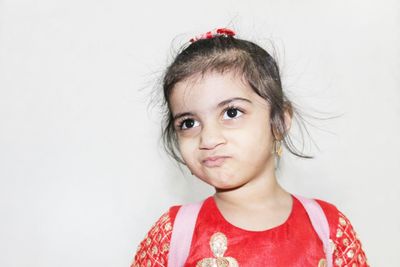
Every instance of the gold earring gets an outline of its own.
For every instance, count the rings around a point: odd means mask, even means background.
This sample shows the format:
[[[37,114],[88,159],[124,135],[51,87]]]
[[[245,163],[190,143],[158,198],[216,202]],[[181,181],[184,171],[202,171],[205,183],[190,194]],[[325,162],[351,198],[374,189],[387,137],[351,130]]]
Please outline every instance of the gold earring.
[[[274,153],[278,155],[278,157],[281,157],[283,152],[282,145],[282,141],[280,140],[275,140],[274,143]]]

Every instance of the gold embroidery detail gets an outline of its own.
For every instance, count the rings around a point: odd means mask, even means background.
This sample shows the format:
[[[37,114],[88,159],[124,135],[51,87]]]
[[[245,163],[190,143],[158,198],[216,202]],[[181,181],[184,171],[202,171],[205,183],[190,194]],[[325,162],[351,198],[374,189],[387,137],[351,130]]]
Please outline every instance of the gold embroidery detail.
[[[327,267],[327,263],[326,259],[322,258],[322,260],[321,258],[318,264],[318,267]]]
[[[349,250],[347,253],[347,257],[349,258],[353,258],[354,254],[354,251],[353,250]]]
[[[169,212],[165,212],[160,218],[153,226],[138,247],[134,260],[131,266],[132,267],[161,266],[165,266],[166,261],[169,249],[170,236],[172,232],[172,228],[169,215]],[[170,224],[167,227],[166,224]]]
[[[344,261],[340,258],[338,258],[335,260],[335,264],[338,266],[342,266],[343,262]]]
[[[158,253],[158,248],[155,246],[153,246],[152,249],[152,253],[153,255]]]
[[[151,244],[151,240],[152,239],[148,238],[146,240],[146,245],[150,245]]]
[[[170,231],[172,228],[171,222],[170,224],[168,221],[167,225],[166,223],[164,227],[166,231]]]
[[[361,243],[358,238],[356,233],[353,228],[349,220],[343,214],[339,212],[339,216],[338,220],[337,229],[334,240],[335,246],[335,250],[333,254],[334,258],[334,266],[349,267],[368,266],[367,260],[363,251]]]
[[[162,251],[163,253],[168,251],[169,249],[169,244],[163,244]]]
[[[224,253],[226,252],[227,248],[227,238],[224,234],[220,232],[216,232],[211,236],[210,243],[211,251],[212,251],[215,258],[206,258],[201,260],[197,262],[196,267],[239,267],[238,262],[232,257],[224,257]]]
[[[342,237],[343,233],[344,232],[340,229],[337,229],[336,237],[338,238]]]

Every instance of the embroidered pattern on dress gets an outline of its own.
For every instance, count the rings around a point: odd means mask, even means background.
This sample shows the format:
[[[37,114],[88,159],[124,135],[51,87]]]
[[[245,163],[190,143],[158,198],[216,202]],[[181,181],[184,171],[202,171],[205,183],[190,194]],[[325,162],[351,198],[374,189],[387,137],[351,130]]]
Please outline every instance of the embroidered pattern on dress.
[[[143,241],[139,245],[133,262],[131,267],[153,267],[151,266],[163,267],[167,266],[168,261],[168,257],[169,247],[172,231],[172,226],[168,211],[160,217],[160,218],[150,230],[147,234]]]
[[[327,267],[327,262],[325,258],[323,258],[319,260],[318,267]]]
[[[210,243],[211,251],[213,252],[214,258],[206,258],[201,260],[197,262],[196,267],[237,267],[239,266],[237,260],[232,257],[224,257],[224,253],[226,252],[228,244],[227,243],[227,238],[224,234],[220,232],[216,232],[211,236]]]
[[[364,252],[363,252],[361,243],[358,238],[357,235],[349,221],[343,214],[339,212],[339,216],[338,225],[335,238],[334,239],[334,266],[347,266],[352,267],[369,266]]]

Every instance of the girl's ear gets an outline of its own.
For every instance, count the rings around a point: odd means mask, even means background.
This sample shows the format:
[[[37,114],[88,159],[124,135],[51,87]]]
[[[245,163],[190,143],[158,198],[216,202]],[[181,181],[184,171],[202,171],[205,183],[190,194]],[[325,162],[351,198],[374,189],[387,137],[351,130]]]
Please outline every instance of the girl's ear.
[[[293,110],[292,106],[290,102],[285,102],[284,104],[283,117],[283,122],[281,116],[274,116],[271,121],[271,126],[273,135],[276,140],[281,140],[285,138],[291,127],[293,115]]]
[[[284,114],[285,130],[285,134],[288,133],[291,127],[292,123],[293,114],[293,110],[292,105],[288,102],[287,101],[284,105]]]

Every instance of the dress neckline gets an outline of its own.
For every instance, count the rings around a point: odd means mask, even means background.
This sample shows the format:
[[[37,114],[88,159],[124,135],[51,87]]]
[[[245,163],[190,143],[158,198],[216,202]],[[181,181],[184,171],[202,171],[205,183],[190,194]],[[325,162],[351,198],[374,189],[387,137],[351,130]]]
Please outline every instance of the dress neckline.
[[[219,219],[229,226],[229,227],[241,232],[258,234],[263,233],[268,233],[279,230],[279,229],[283,227],[287,224],[293,219],[295,211],[297,210],[298,202],[298,200],[291,194],[290,194],[292,201],[291,211],[290,212],[286,219],[280,224],[270,228],[262,230],[250,230],[246,229],[236,226],[228,221],[223,215],[219,209],[215,201],[214,196],[210,196],[208,199],[214,210],[216,211],[215,214]]]

